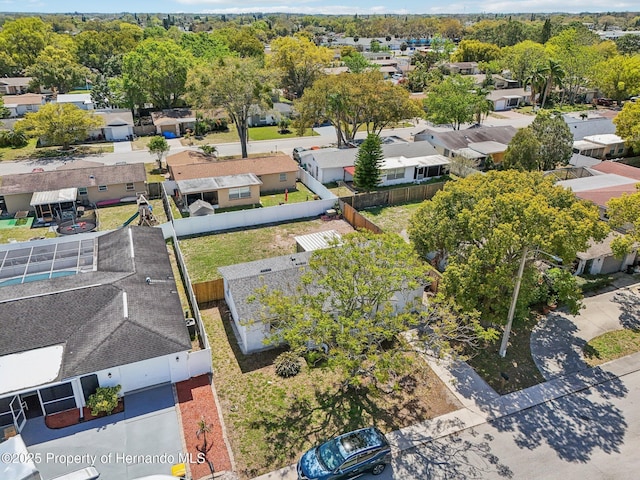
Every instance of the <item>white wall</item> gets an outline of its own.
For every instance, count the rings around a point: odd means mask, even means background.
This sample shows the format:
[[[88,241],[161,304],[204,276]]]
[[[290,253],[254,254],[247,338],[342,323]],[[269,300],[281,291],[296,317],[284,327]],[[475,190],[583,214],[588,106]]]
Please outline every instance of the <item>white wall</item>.
[[[202,349],[204,350],[193,351],[188,353],[188,377],[193,377],[213,372],[212,371],[212,364],[211,349]]]
[[[174,221],[175,232],[178,237],[218,231],[263,224],[284,222],[297,219],[319,216],[329,209],[333,208],[335,204],[335,197],[329,199],[312,201],[236,211],[199,217],[193,217],[178,219]]]
[[[181,355],[179,353],[170,355],[159,357],[120,366],[120,384],[122,387],[121,393],[125,394],[128,392],[171,381],[171,371],[169,362],[176,362],[175,357]]]
[[[316,194],[322,199],[331,199],[329,198],[337,199],[337,197],[320,182],[313,177],[310,173],[306,171],[299,167],[298,171],[297,178],[304,184],[312,191]]]

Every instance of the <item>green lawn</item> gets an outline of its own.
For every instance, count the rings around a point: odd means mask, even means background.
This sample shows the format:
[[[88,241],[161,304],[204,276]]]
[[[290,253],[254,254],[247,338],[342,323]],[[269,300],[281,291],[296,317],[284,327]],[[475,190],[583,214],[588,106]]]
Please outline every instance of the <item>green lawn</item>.
[[[315,194],[310,190],[302,182],[296,182],[296,190],[289,191],[287,195],[287,201],[285,202],[285,194],[283,193],[261,195],[260,200],[263,207],[279,205],[282,203],[296,203],[312,200]]]
[[[412,203],[393,206],[375,207],[366,209],[359,212],[385,231],[397,233],[399,234],[408,229],[409,224],[409,220],[416,210],[421,206],[423,202]]]
[[[99,207],[97,211],[99,222],[98,231],[104,231],[111,230],[119,228],[126,221],[137,212],[137,204],[135,202],[126,204],[104,207]],[[159,223],[163,223],[167,221],[161,199],[149,200],[153,208],[153,212]],[[137,219],[130,224],[137,225]]]
[[[210,144],[230,143],[239,142],[239,137],[236,129],[234,125],[230,125],[228,131],[224,132],[216,132],[210,133],[204,136],[203,139],[199,140],[192,136],[187,138],[183,137],[179,138],[183,146],[196,146]]]
[[[147,173],[147,183],[154,183],[158,182],[161,183],[166,180],[164,174],[158,172],[157,163],[153,163],[145,163],[145,169]]]
[[[192,282],[196,283],[219,278],[218,267],[257,260],[295,252],[295,244],[294,237],[322,230],[336,229],[338,222],[324,222],[319,219],[314,219],[264,227],[181,239],[180,244]]]
[[[50,232],[48,227],[36,228],[30,228],[30,226],[15,226],[8,228],[0,228],[0,243],[8,243],[15,240],[19,242],[23,241],[27,241],[33,238],[45,237],[46,238],[52,238],[56,237],[56,232]]]
[[[306,129],[303,135],[297,135],[293,128],[289,133],[282,134],[278,132],[279,126],[264,126],[262,127],[253,127],[249,129],[249,139],[254,141],[265,140],[273,140],[298,137],[303,136],[315,136],[319,135],[310,128]]]
[[[36,148],[37,139],[30,139],[25,147],[17,148],[9,148],[11,147],[0,148],[0,161],[6,161],[32,159],[37,159],[73,157],[86,157],[98,154],[113,152],[113,144],[107,144],[81,145],[75,147],[72,151],[62,152],[58,146],[50,147]]]
[[[295,462],[306,449],[334,435],[365,426],[375,425],[386,432],[424,421],[454,410],[458,408],[445,386],[422,360],[412,355],[409,359],[412,363],[411,375],[404,378],[402,390],[392,393],[375,395],[365,389],[356,393],[340,391],[338,385],[343,378],[342,373],[325,368],[305,368],[295,377],[284,379],[275,374],[273,360],[283,350],[273,350],[245,356],[239,351],[225,304],[221,302],[200,310],[210,343],[217,391],[229,439],[234,455],[239,476],[243,480],[280,468]]]
[[[640,330],[623,329],[609,332],[592,339],[584,346],[584,352],[586,363],[593,367],[640,351]]]

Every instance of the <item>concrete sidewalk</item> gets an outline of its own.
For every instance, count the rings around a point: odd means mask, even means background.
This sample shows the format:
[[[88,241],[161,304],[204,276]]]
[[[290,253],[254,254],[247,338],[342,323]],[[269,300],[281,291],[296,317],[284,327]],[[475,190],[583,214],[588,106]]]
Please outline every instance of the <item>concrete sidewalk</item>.
[[[599,385],[640,370],[640,352],[615,360],[594,368],[589,368],[582,359],[582,346],[590,339],[605,332],[626,327],[637,327],[640,320],[640,284],[631,284],[629,277],[625,277],[614,284],[615,290],[584,299],[586,307],[579,316],[561,314],[551,315],[535,329],[531,339],[532,356],[547,381],[523,390],[500,396],[465,362],[446,362],[422,353],[429,365],[451,391],[464,408],[437,418],[388,433],[387,437],[396,453],[414,448],[426,443],[508,415]],[[253,480],[297,480],[295,465],[257,477]]]

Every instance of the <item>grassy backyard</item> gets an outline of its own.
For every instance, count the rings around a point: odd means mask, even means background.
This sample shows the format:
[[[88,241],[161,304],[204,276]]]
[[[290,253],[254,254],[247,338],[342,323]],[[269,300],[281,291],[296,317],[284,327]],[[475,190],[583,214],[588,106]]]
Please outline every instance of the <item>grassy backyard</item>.
[[[312,128],[307,128],[303,134],[304,135],[297,135],[294,129],[290,130],[289,133],[279,133],[279,126],[264,126],[260,127],[253,127],[249,129],[249,139],[253,141],[266,140],[273,140],[291,138],[306,136],[317,136],[318,134],[314,132]]]
[[[362,210],[359,212],[385,231],[392,232],[400,234],[407,231],[409,224],[409,220],[412,216],[422,204],[423,202],[412,203],[392,206],[374,207]]]
[[[220,278],[217,269],[219,267],[287,254],[295,251],[295,236],[316,232],[335,229],[341,233],[346,233],[353,230],[350,225],[341,220],[337,220],[326,222],[318,219],[314,219],[251,229],[194,237],[180,240],[181,249],[184,255],[191,280],[195,283]]]
[[[296,184],[296,190],[289,191],[287,195],[287,201],[285,201],[285,193],[269,194],[261,195],[260,200],[263,207],[266,207],[278,205],[285,203],[297,203],[312,200],[315,194],[302,183],[298,181]]]
[[[0,243],[5,243],[27,241],[33,238],[38,238],[42,237],[47,238],[55,238],[57,233],[49,231],[49,228],[45,227],[39,228],[31,228],[31,222],[29,222],[23,226],[12,226],[4,225],[9,222],[6,220],[2,220],[2,225],[0,225]]]
[[[245,356],[240,352],[231,328],[225,304],[221,302],[202,309],[204,324],[211,346],[216,387],[240,478],[245,479],[294,463],[302,452],[328,437],[363,426],[376,425],[384,431],[392,431],[460,408],[446,388],[420,358],[412,356],[413,367],[411,376],[405,377],[401,391],[388,395],[373,395],[365,390],[356,394],[342,392],[336,385],[342,378],[340,373],[324,368],[305,369],[295,377],[284,379],[276,375],[272,364],[274,358],[283,350],[274,350]]]
[[[99,221],[98,231],[104,231],[116,229],[122,226],[124,222],[137,212],[137,204],[134,202],[125,204],[98,208],[97,213]],[[167,221],[166,215],[164,209],[161,199],[150,200],[150,203],[153,207],[153,213],[159,223],[163,223]],[[132,222],[132,225],[137,225],[137,219]]]

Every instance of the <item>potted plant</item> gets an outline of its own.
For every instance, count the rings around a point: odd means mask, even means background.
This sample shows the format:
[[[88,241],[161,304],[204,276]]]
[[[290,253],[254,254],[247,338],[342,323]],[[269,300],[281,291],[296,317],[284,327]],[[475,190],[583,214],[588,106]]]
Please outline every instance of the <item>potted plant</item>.
[[[98,387],[95,393],[90,396],[87,402],[87,407],[91,410],[91,415],[95,417],[99,416],[110,415],[115,410],[118,405],[119,397],[118,395],[121,389],[121,385],[117,385],[112,387]]]

